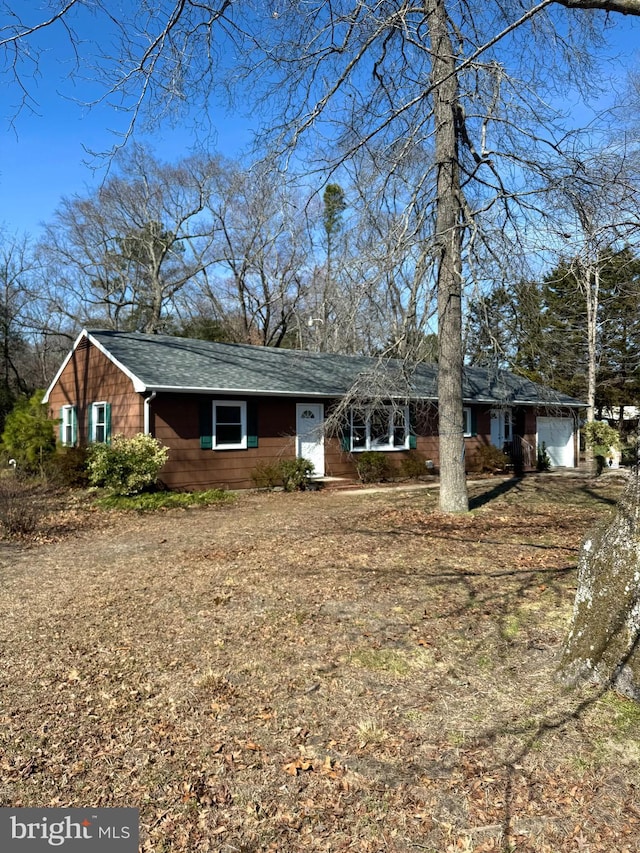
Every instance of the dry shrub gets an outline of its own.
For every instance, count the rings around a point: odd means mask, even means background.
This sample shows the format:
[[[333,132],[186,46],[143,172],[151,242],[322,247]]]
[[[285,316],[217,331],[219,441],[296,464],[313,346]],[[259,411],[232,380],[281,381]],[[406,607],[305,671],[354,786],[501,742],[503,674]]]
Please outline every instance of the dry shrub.
[[[47,479],[56,485],[72,488],[84,488],[88,486],[87,458],[87,449],[83,447],[66,447],[58,449],[48,462],[46,469]]]
[[[3,534],[6,538],[16,538],[25,537],[33,534],[37,527],[39,519],[43,512],[38,496],[36,485],[32,482],[21,480],[10,472],[8,475],[0,478],[0,522],[2,526]]]
[[[272,489],[280,485],[288,492],[300,490],[304,490],[309,487],[314,468],[310,460],[302,458],[286,459],[274,464],[262,462],[250,473],[256,488]]]
[[[272,489],[281,484],[281,478],[280,471],[277,464],[269,464],[261,461],[251,473],[251,477],[256,487],[261,488]]]
[[[476,451],[471,460],[470,465],[470,470],[480,473],[499,473],[507,470],[510,461],[508,456],[502,451],[491,445],[483,445]]]

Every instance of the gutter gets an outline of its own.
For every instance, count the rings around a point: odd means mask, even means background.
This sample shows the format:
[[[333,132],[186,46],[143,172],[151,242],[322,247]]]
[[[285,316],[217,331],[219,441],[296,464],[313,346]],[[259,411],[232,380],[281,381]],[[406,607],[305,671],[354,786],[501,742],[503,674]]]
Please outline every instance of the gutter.
[[[309,391],[300,389],[296,390],[250,389],[237,387],[175,386],[157,386],[148,398],[151,402],[158,392],[174,394],[198,394],[252,397],[259,396],[281,397],[307,399],[316,398],[320,399],[344,397],[346,392],[342,390]],[[485,405],[499,407],[523,406],[538,407],[584,408],[586,404],[577,401],[566,401],[555,399],[538,400],[524,399],[511,399],[484,397],[476,398],[463,398],[463,405]],[[424,396],[412,394],[408,399],[412,402],[419,402],[438,403],[437,396]],[[389,395],[388,399],[404,401],[408,398],[404,395]],[[143,390],[149,391],[151,386],[145,386]]]
[[[150,405],[157,395],[157,391],[153,391],[149,396],[144,399],[143,426],[143,430],[145,435],[150,435]]]

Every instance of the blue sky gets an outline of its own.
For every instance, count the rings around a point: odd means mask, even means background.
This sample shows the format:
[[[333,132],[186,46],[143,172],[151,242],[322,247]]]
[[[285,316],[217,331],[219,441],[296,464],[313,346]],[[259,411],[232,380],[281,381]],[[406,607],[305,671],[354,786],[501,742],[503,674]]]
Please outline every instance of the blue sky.
[[[124,130],[127,119],[106,105],[99,105],[90,109],[77,101],[90,98],[91,86],[77,76],[68,78],[69,49],[61,30],[57,28],[48,31],[43,38],[46,54],[41,63],[38,76],[25,78],[35,102],[33,113],[24,109],[11,127],[10,118],[14,115],[19,96],[18,90],[0,77],[0,118],[2,130],[0,156],[0,222],[8,233],[39,235],[41,222],[50,220],[62,196],[83,193],[97,184],[104,173],[99,167],[101,161],[91,157],[88,151],[105,151],[117,141],[115,132]],[[616,23],[611,32],[611,60],[603,64],[602,76],[622,85],[626,69],[640,68],[640,19],[614,15]],[[250,140],[249,121],[237,116],[231,116],[221,106],[210,118],[215,131],[208,148],[230,157],[238,156]],[[190,130],[186,127],[166,127],[145,138],[159,157],[171,161],[189,153],[193,140]]]
[[[62,28],[57,25],[42,31],[36,42],[42,51],[36,74],[31,68],[22,78],[30,96],[28,105],[16,115],[21,97],[19,86],[9,85],[10,75],[0,71],[0,225],[10,234],[39,235],[42,222],[50,220],[62,197],[84,193],[99,184],[109,162],[108,158],[92,155],[110,150],[120,139],[128,124],[129,115],[117,112],[107,104],[87,105],[100,91],[88,79],[90,72],[76,67],[69,43]],[[249,120],[236,113],[232,117],[222,105],[209,119],[214,131],[208,143],[209,149],[235,158],[248,146],[251,136]],[[150,135],[137,134],[135,139],[150,146],[161,160],[174,161],[190,153],[194,145],[194,132],[186,125],[175,127],[164,126]],[[40,16],[38,0],[12,0],[9,5],[29,24]],[[95,22],[84,18],[81,32],[90,46],[91,40],[108,41],[109,34],[98,30]],[[0,7],[0,27],[3,22]]]

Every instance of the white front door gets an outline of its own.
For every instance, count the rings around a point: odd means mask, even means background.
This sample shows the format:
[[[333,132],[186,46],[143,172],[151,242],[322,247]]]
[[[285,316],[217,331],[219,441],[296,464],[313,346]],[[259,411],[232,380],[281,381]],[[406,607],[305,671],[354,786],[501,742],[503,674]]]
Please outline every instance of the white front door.
[[[502,450],[505,444],[511,441],[512,437],[512,414],[511,410],[497,409],[491,409],[491,427],[490,440],[492,445]]]
[[[537,443],[538,449],[542,448],[543,444],[553,467],[574,467],[575,463],[573,433],[574,435],[574,423],[572,418],[550,417],[537,417]]]
[[[296,405],[297,433],[297,445],[296,452],[298,458],[305,458],[311,461],[314,467],[314,477],[323,477],[325,472],[324,463],[324,405],[317,403],[302,403]]]

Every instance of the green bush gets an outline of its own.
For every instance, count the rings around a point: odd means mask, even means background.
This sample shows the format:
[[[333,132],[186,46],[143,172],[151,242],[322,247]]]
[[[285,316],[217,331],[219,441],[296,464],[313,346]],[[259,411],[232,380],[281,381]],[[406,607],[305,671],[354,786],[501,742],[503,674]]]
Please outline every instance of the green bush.
[[[309,484],[310,479],[314,471],[314,467],[310,460],[303,458],[298,458],[289,460],[283,460],[277,465],[284,490],[289,492],[299,490],[304,490]]]
[[[583,431],[587,447],[591,449],[596,460],[597,468],[597,473],[600,474],[604,468],[611,448],[620,449],[620,437],[619,432],[605,421],[593,421],[588,423],[583,427]]]
[[[430,472],[426,464],[426,458],[421,454],[411,450],[407,455],[402,458],[399,470],[402,477],[413,479],[418,479]]]
[[[359,479],[363,483],[368,483],[379,482],[387,478],[389,473],[389,464],[388,459],[385,453],[380,451],[365,451],[360,453],[354,454],[354,462]]]
[[[158,473],[168,458],[168,449],[162,446],[158,440],[148,435],[138,434],[130,438],[119,435],[114,436],[110,444],[96,444],[89,447],[87,466],[90,485],[104,487],[113,494],[122,495],[133,495],[147,490],[156,483]]]
[[[281,485],[287,491],[305,490],[309,485],[310,479],[314,472],[314,467],[310,460],[303,458],[282,460],[275,464],[261,463],[252,471],[251,477],[256,487],[271,489]]]
[[[537,461],[536,465],[537,471],[541,472],[545,472],[550,470],[551,466],[551,460],[547,452],[545,442],[542,442],[542,445],[538,448],[537,455]]]
[[[7,459],[14,459],[18,471],[30,474],[42,474],[48,461],[55,454],[56,447],[54,425],[47,415],[47,407],[41,402],[45,391],[39,390],[30,398],[22,397],[7,416],[2,437],[2,446]]]
[[[480,473],[494,473],[506,471],[510,461],[508,456],[498,448],[492,445],[483,445],[477,449],[470,462],[470,470]]]
[[[595,456],[601,455],[606,457],[611,447],[619,449],[620,445],[620,437],[619,432],[605,421],[592,421],[584,425],[583,430],[587,446],[592,449]]]
[[[127,496],[121,495],[107,495],[100,498],[96,501],[97,505],[104,509],[111,509],[144,512],[156,511],[165,509],[184,508],[228,503],[234,500],[234,496],[228,492],[217,488],[204,491],[194,492],[182,492],[160,491]]]

